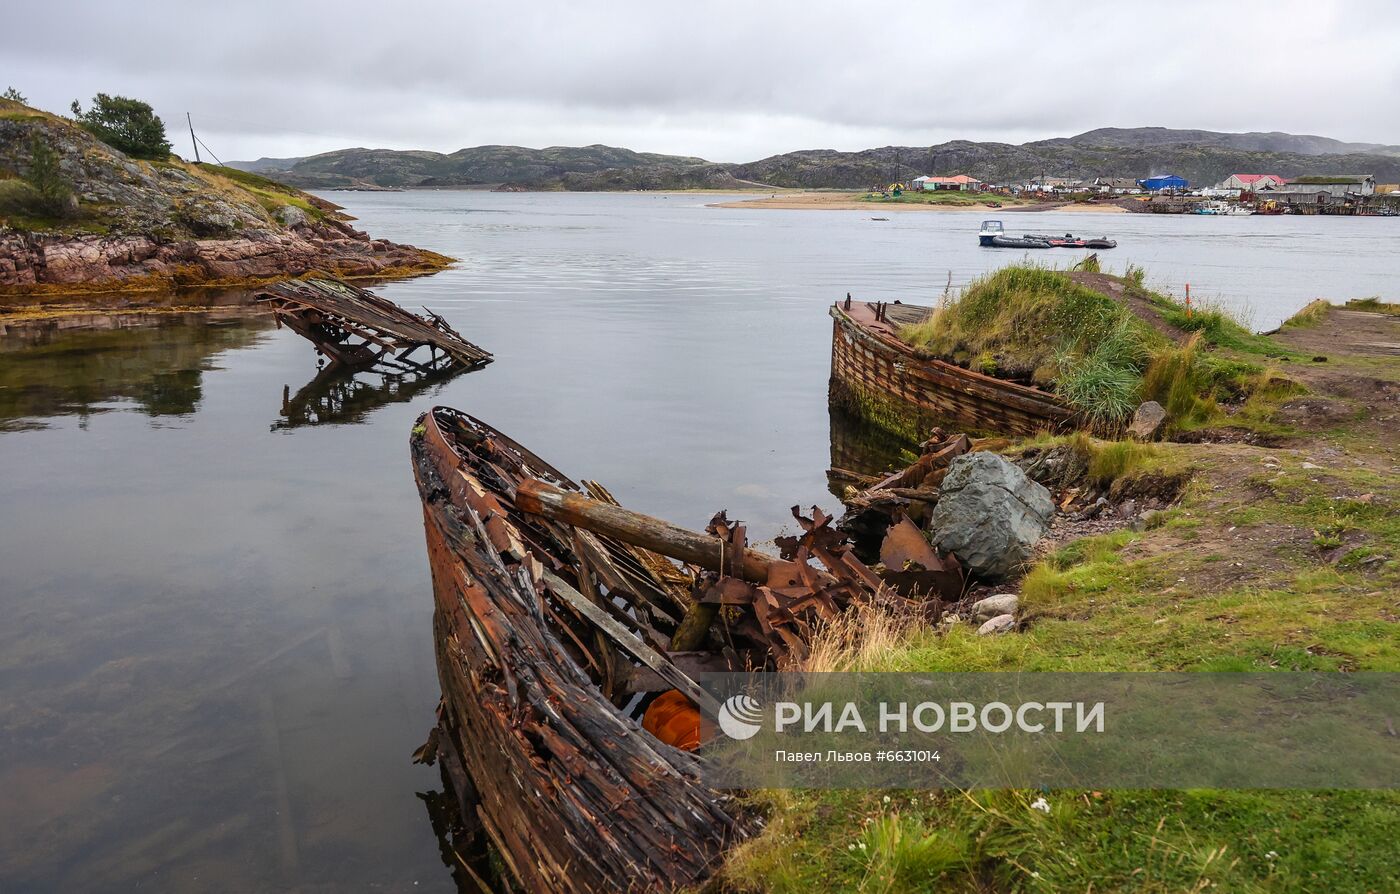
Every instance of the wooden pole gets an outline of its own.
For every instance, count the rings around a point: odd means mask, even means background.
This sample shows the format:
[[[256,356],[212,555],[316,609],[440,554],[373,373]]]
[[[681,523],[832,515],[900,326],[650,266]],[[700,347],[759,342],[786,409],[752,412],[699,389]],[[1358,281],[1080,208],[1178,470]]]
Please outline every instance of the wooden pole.
[[[195,137],[190,114],[187,111],[187,124],[188,124],[197,164],[201,162],[199,151],[198,143]]]
[[[716,537],[688,530],[659,519],[594,500],[577,493],[567,492],[539,479],[529,478],[519,484],[514,503],[524,512],[572,525],[720,573],[732,575],[756,583],[768,583],[770,570],[778,560],[746,548],[736,557],[734,547]]]

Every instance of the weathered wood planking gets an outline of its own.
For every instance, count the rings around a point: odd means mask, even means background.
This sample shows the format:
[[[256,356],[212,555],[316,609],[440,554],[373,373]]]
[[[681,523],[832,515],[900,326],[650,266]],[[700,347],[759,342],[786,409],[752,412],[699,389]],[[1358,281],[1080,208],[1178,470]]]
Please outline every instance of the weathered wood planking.
[[[1074,412],[1054,394],[964,369],[937,359],[923,357],[897,336],[896,324],[915,321],[929,309],[905,305],[884,305],[880,312],[866,303],[854,303],[848,308],[835,304],[830,311],[833,321],[831,379],[833,403],[846,403],[847,408],[861,413],[861,403],[873,400],[887,402],[917,418],[920,425],[951,424],[970,430],[1022,434],[1061,429],[1069,424]]]

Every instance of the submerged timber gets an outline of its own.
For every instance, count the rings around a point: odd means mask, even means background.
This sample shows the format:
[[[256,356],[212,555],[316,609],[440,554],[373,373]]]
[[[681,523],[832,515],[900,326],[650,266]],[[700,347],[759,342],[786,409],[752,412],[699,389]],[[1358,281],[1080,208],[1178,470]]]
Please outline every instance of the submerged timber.
[[[254,294],[257,300],[272,307],[279,325],[284,324],[313,343],[318,353],[328,357],[332,368],[358,369],[378,366],[392,372],[427,374],[456,367],[475,368],[490,362],[493,355],[463,338],[443,317],[424,308],[426,316],[417,315],[369,291],[334,280],[310,279],[275,284]],[[429,356],[410,359],[420,348],[427,348]]]
[[[978,373],[930,356],[901,340],[897,327],[925,320],[931,308],[903,304],[848,302],[830,308],[834,323],[829,397],[831,404],[896,433],[918,440],[932,426],[950,423],[969,430],[1021,435],[1062,429],[1069,424],[1074,411],[1057,396],[1032,387]]]

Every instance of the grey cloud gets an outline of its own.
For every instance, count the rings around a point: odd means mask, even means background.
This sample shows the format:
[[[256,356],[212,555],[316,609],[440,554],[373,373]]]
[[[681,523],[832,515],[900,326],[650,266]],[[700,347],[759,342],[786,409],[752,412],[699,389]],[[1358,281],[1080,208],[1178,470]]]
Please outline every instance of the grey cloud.
[[[190,2],[49,0],[12,5],[0,34],[0,77],[54,111],[100,90],[142,96],[171,122],[190,110],[223,157],[310,153],[353,144],[447,150],[488,142],[543,144],[620,143],[634,148],[739,160],[805,147],[859,148],[890,143],[921,144],[958,137],[1012,141],[1066,135],[1094,127],[1154,124],[1232,130],[1277,129],[1400,144],[1393,98],[1400,79],[1400,11],[1388,3],[1276,2],[1064,5],[1010,1],[995,4],[849,3],[546,3]],[[1301,44],[1307,53],[1279,52]]]

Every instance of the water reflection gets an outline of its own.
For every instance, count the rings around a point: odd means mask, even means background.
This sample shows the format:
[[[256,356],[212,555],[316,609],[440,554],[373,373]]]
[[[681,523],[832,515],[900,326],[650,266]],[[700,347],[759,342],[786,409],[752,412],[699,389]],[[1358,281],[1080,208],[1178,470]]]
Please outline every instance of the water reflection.
[[[880,476],[909,464],[916,458],[916,445],[874,427],[845,412],[834,409],[830,410],[830,472],[847,472],[862,476]],[[828,473],[828,490],[839,499],[853,479],[849,476]]]
[[[45,428],[48,417],[75,416],[83,423],[89,416],[129,404],[150,417],[185,416],[196,412],[202,397],[203,374],[214,368],[214,358],[224,351],[252,346],[273,323],[269,318],[233,311],[214,313],[146,314],[93,313],[80,316],[6,324],[0,331],[0,431]]]
[[[292,396],[289,386],[284,385],[280,419],[272,423],[271,430],[276,431],[311,425],[361,423],[373,411],[388,404],[406,402],[420,396],[427,397],[458,376],[471,370],[461,367],[402,373],[371,371],[356,371],[342,367],[326,367]]]

